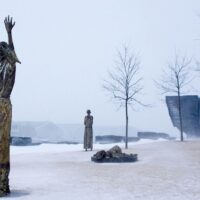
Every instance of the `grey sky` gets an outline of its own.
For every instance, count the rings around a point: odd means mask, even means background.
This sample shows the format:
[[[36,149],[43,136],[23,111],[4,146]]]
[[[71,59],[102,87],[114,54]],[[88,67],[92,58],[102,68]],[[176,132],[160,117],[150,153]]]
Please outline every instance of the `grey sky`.
[[[134,52],[139,52],[141,61],[141,74],[144,78],[144,95],[142,96],[146,101],[154,104],[154,108],[144,108],[137,112],[130,110],[130,125],[144,130],[169,131],[174,131],[169,118],[165,104],[160,101],[160,98],[152,80],[159,78],[161,70],[172,57],[176,50],[198,59],[198,54],[200,50],[200,41],[196,40],[200,37],[200,19],[198,15],[200,11],[200,0],[194,0],[89,0],[56,0],[22,0],[14,1],[9,0],[1,2],[0,13],[0,33],[1,40],[7,40],[3,22],[5,16],[9,14],[15,19],[16,23],[14,30],[14,40],[17,54],[23,64],[17,66],[16,84],[12,95],[13,111],[13,120],[47,120],[64,123],[82,123],[86,109],[90,108],[95,118],[95,123],[99,125],[122,125],[124,121],[123,109],[118,111],[116,106],[111,102],[102,89],[102,81],[107,75],[107,70],[112,69],[113,61],[116,57],[116,49],[120,48],[122,44],[127,43],[131,46]]]

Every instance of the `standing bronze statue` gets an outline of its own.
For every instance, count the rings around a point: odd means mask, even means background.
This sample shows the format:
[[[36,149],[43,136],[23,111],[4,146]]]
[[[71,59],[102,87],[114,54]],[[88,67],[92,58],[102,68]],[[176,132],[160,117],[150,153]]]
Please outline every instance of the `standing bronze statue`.
[[[16,62],[20,63],[16,55],[12,38],[12,29],[15,24],[9,16],[4,19],[5,26],[8,36],[8,43],[4,42],[0,42],[0,197],[4,196],[10,193],[9,184],[10,161],[10,132],[11,128],[12,110],[12,105],[10,100],[10,96],[15,82]]]
[[[93,121],[93,116],[91,115],[91,111],[89,110],[87,110],[87,114],[84,119],[85,130],[84,133],[84,148],[87,152],[88,149],[91,149],[92,151],[93,147],[93,127],[92,129]]]

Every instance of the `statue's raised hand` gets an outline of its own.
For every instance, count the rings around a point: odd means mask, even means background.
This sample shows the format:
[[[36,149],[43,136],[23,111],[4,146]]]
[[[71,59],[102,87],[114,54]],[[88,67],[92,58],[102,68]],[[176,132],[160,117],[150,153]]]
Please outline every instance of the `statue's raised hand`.
[[[12,21],[12,17],[8,16],[9,17],[6,17],[4,21],[5,27],[8,33],[11,33],[12,29],[15,25],[15,22]]]

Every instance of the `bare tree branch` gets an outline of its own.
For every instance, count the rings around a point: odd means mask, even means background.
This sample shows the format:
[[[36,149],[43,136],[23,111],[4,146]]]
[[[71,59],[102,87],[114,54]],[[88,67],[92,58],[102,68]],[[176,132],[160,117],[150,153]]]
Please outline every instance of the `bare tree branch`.
[[[186,86],[193,80],[190,75],[190,67],[192,60],[187,58],[186,56],[182,57],[181,58],[176,55],[174,60],[173,62],[168,64],[167,68],[164,70],[160,81],[155,81],[156,86],[161,90],[162,94],[170,93],[174,93],[177,95],[178,99],[178,108],[180,124],[180,133],[181,141],[183,141],[183,132],[182,119],[181,94],[183,93]]]
[[[110,94],[112,98],[116,100],[120,107],[125,107],[126,121],[126,147],[127,149],[128,137],[128,107],[135,103],[140,105],[143,106],[147,106],[140,101],[138,100],[138,96],[142,90],[144,88],[140,85],[143,78],[139,77],[140,63],[138,57],[135,55],[130,53],[128,46],[124,46],[122,50],[123,51],[117,51],[117,56],[118,60],[116,61],[115,62],[115,67],[113,71],[112,72],[108,72],[108,81],[104,81],[103,88]]]

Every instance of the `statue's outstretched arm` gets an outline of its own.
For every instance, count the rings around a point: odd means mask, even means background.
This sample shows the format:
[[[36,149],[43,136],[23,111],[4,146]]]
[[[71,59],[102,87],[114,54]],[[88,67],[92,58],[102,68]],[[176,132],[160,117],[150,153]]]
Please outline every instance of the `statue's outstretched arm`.
[[[4,22],[5,26],[8,36],[8,43],[11,49],[14,50],[14,46],[12,36],[12,29],[15,25],[15,22],[12,21],[12,17],[9,16],[5,18]]]

